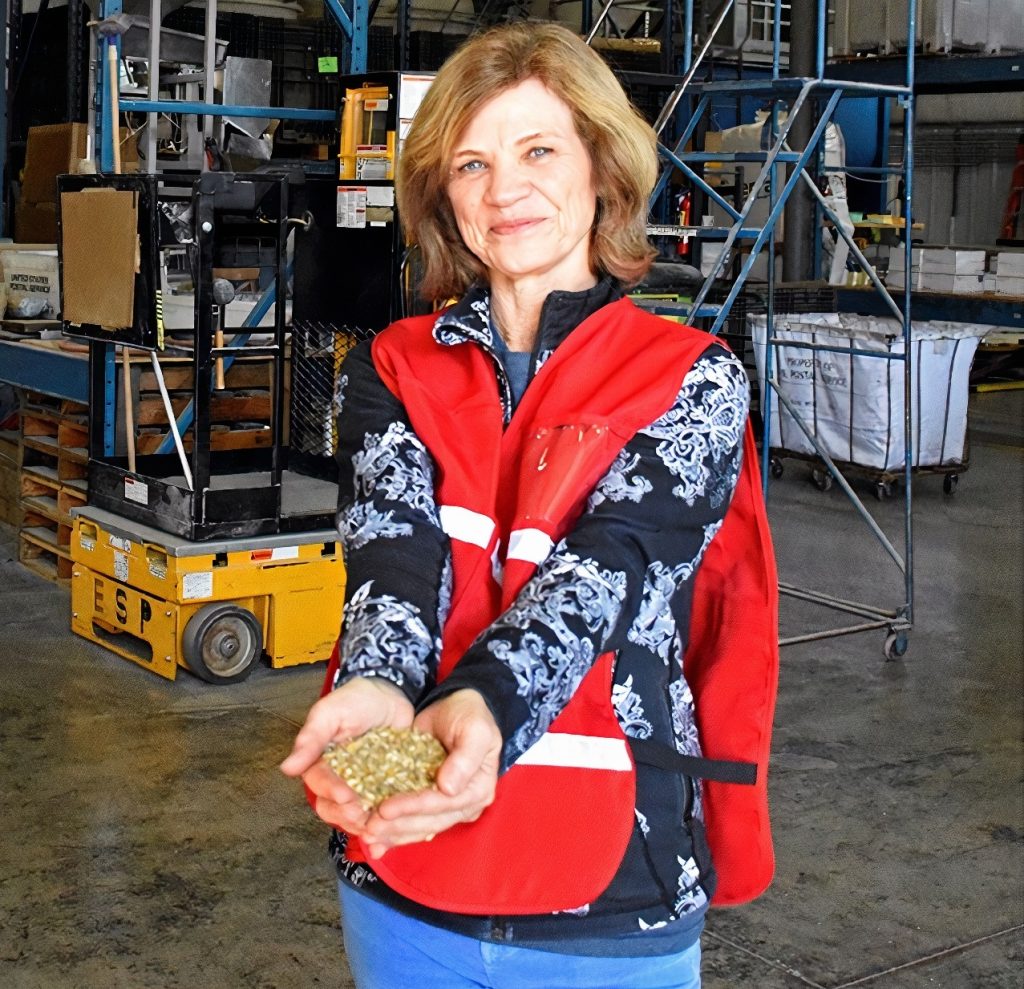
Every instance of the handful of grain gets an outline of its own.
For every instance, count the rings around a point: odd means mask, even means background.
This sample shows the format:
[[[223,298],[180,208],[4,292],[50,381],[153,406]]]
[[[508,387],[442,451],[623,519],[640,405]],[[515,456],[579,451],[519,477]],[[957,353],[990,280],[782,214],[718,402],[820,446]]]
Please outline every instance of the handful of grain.
[[[332,743],[326,747],[323,757],[330,768],[338,775],[361,797],[364,809],[369,810],[377,807],[383,800],[395,794],[421,791],[433,787],[438,770],[446,757],[445,749],[434,736],[412,729],[382,728],[373,729],[346,743]]]

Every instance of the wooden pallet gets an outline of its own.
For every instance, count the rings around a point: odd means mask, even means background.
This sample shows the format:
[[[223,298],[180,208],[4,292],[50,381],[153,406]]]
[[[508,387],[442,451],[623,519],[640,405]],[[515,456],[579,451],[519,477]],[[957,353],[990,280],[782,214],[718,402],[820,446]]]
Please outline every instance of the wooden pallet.
[[[16,527],[20,527],[22,514],[21,503],[21,474],[22,452],[20,430],[0,431],[0,521]]]
[[[29,392],[23,396],[19,441],[20,463],[17,488],[19,500],[19,560],[29,569],[49,579],[61,582],[71,579],[70,543],[72,528],[70,511],[87,502],[88,423],[86,406],[67,400]]]
[[[72,569],[70,550],[59,545],[54,534],[46,527],[23,526],[19,535],[19,560],[25,567],[50,580],[63,583],[70,581]]]

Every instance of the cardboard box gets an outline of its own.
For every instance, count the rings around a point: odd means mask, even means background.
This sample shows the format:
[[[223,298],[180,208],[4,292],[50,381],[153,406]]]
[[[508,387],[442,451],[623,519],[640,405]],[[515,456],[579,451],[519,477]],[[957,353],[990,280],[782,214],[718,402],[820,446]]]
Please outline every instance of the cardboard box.
[[[1024,296],[1024,275],[1007,275],[999,274],[996,277],[995,293],[1003,295],[1020,296]]]
[[[938,272],[922,272],[920,288],[926,291],[956,294],[976,294],[984,291],[984,274],[954,274],[949,272],[942,271]]]
[[[56,249],[32,250],[19,249],[19,245],[0,245],[0,264],[3,282],[7,296],[6,314],[9,318],[26,319],[30,318],[45,319],[59,319],[60,306],[59,269]]]
[[[26,151],[26,159],[22,181],[22,201],[28,203],[57,202],[56,176],[62,174],[77,174],[80,160],[87,158],[88,136],[88,126],[84,123],[66,123],[29,128]]]
[[[1024,251],[998,251],[993,266],[993,271],[1000,276],[1024,277]]]
[[[954,275],[982,275],[985,270],[986,251],[982,250],[948,249],[926,249],[922,253],[921,269],[923,273]]]
[[[140,164],[138,152],[138,136],[132,132],[130,128],[121,127],[120,132],[120,142],[121,172],[126,173],[137,173],[140,169]]]
[[[24,244],[56,244],[57,240],[56,202],[32,203],[22,201],[17,204],[15,211],[15,241]]]
[[[123,328],[133,325],[134,277],[139,268],[138,203],[135,192],[103,188],[61,193],[63,235],[64,318],[75,325],[90,324],[114,328]],[[103,244],[102,252],[96,250],[96,244]]]

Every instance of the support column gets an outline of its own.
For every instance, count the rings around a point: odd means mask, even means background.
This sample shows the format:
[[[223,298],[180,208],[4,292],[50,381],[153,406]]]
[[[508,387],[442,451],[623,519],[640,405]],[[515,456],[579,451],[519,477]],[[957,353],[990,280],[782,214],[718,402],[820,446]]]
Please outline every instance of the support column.
[[[802,181],[793,190],[784,211],[784,228],[782,249],[783,261],[782,280],[786,282],[809,280],[813,275],[814,239],[818,234],[815,228],[816,213],[812,195]],[[789,63],[789,76],[806,78],[817,75],[816,57],[819,26],[817,22],[817,0],[790,0]],[[793,151],[803,151],[814,128],[814,101],[809,99],[791,126],[788,143]],[[825,31],[826,25],[822,24],[820,30]]]

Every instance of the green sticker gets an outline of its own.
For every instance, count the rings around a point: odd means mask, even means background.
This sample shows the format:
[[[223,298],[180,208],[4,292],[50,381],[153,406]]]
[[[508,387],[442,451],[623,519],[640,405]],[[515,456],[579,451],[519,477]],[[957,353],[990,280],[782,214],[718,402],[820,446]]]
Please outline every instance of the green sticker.
[[[338,60],[337,56],[322,56],[318,58],[318,69],[320,73],[329,73],[338,71]]]

